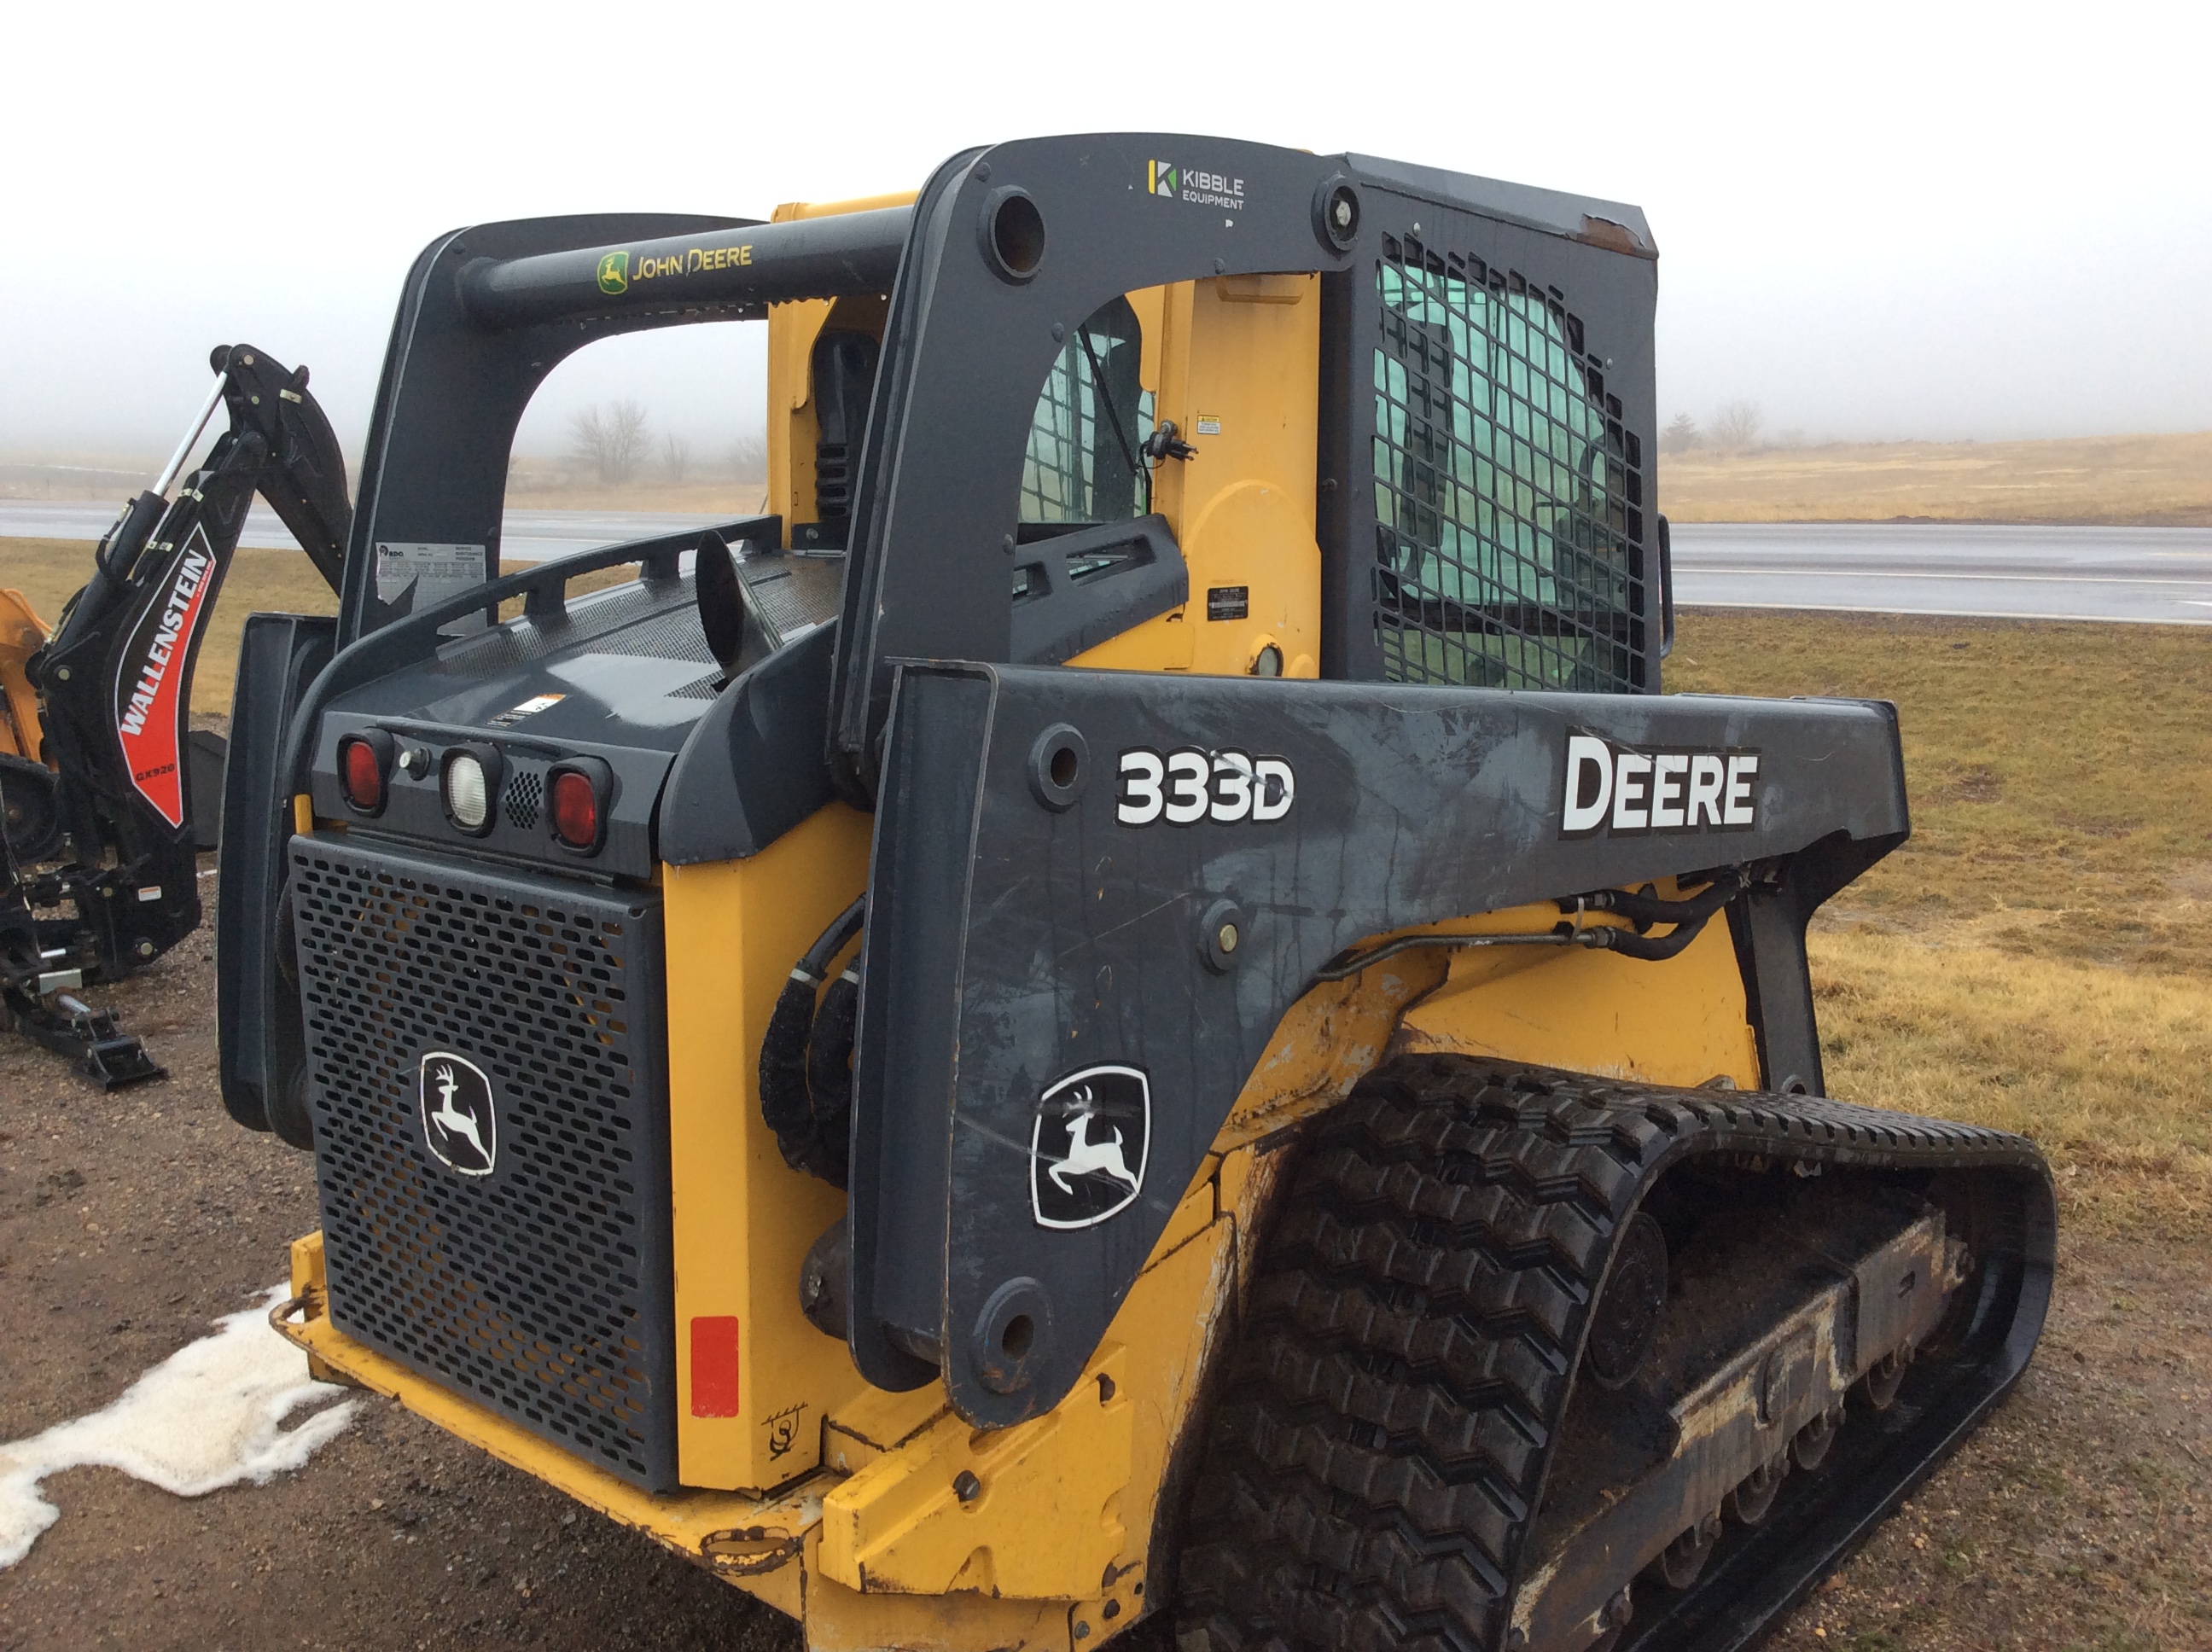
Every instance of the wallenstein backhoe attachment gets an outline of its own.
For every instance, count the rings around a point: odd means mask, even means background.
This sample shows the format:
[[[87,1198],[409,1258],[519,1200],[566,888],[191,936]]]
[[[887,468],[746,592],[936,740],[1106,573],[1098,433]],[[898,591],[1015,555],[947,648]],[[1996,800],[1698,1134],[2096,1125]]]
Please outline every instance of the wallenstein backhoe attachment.
[[[314,1151],[323,1227],[296,1243],[282,1325],[318,1370],[386,1394],[803,1621],[811,1648],[1093,1649],[1158,1617],[1186,1652],[1228,1648],[1730,1649],[1752,1645],[2006,1394],[2040,1330],[2054,1247],[2050,1180],[2027,1141],[1827,1099],[1804,937],[1813,914],[1909,833],[1896,716],[1886,703],[1660,695],[1671,611],[1654,482],[1656,247],[1636,209],[1389,161],[1171,134],[1020,141],[956,155],[913,196],[779,209],[770,222],[635,215],[479,224],[438,239],[410,271],[375,413],[335,626],[257,615],[242,650],[221,892],[222,1086],[232,1114]],[[641,329],[750,319],[767,327],[769,501],[762,513],[503,572],[501,512],[514,433],[535,388],[572,351]],[[416,544],[471,575],[406,608],[386,590],[385,549]]]
[[[8,708],[6,749],[0,749],[0,998],[21,1031],[79,1061],[82,1071],[107,1089],[162,1076],[139,1042],[73,994],[90,981],[119,980],[166,952],[200,925],[198,852],[216,847],[226,743],[188,727],[193,665],[255,492],[265,497],[335,590],[350,516],[343,460],[327,422],[307,392],[306,369],[291,374],[247,345],[215,350],[216,382],[198,416],[154,487],[133,499],[98,547],[93,579],[69,601],[50,637],[16,593],[0,594],[0,684]],[[218,405],[227,410],[231,425],[188,477],[182,471]]]

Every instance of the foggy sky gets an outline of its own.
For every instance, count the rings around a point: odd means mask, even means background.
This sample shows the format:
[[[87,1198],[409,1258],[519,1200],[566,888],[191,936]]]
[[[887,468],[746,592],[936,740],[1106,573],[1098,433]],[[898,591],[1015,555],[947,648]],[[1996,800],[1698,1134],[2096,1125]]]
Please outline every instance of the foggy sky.
[[[593,210],[659,210],[764,216],[776,203],[912,187],[956,148],[1043,131],[1157,128],[1373,154],[1640,203],[1662,248],[1659,355],[1662,416],[1743,398],[1816,439],[1995,438],[2212,428],[2212,183],[2203,162],[2202,65],[2212,44],[2204,8],[1508,6],[866,9],[668,4],[651,8],[474,7],[448,3],[264,10],[40,7],[11,15],[1,60],[0,452],[165,452],[204,394],[210,345],[249,340],[289,363],[304,360],[349,449],[358,446],[402,276],[426,241],[473,220]],[[557,452],[574,408],[631,390],[708,462],[759,410],[759,328],[663,334],[621,362],[606,345],[570,359],[533,408],[519,446]]]

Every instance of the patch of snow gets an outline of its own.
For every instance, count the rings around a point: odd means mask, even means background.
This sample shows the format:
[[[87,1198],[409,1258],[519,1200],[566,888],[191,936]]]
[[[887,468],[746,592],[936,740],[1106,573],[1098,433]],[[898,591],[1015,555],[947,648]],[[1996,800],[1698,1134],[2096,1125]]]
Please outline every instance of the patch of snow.
[[[289,1430],[281,1426],[293,1412],[332,1397],[333,1388],[307,1378],[305,1356],[267,1323],[268,1309],[290,1293],[278,1285],[256,1307],[216,1320],[216,1333],[190,1344],[145,1373],[106,1409],[55,1425],[36,1436],[0,1447],[0,1570],[19,1562],[61,1513],[40,1491],[42,1479],[73,1467],[110,1467],[181,1497],[195,1497],[247,1480],[258,1485],[303,1466],[313,1452],[343,1431],[359,1410],[356,1400],[327,1406]]]

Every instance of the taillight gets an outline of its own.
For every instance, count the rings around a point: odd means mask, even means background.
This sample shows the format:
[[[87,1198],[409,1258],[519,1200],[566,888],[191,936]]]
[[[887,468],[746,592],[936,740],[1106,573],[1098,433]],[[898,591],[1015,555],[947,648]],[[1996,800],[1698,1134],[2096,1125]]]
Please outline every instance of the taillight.
[[[344,737],[338,744],[337,762],[341,789],[347,803],[354,811],[369,816],[380,812],[386,800],[386,787],[394,744],[391,736],[380,729]]]
[[[548,816],[553,837],[564,847],[582,853],[596,853],[604,843],[612,791],[612,772],[609,765],[597,758],[574,758],[553,766],[547,774]]]
[[[441,775],[441,793],[446,812],[453,824],[468,834],[481,835],[489,830],[492,821],[493,803],[501,769],[500,755],[490,748],[455,749],[447,754]]]
[[[599,835],[599,802],[590,781],[582,774],[569,770],[554,777],[551,811],[553,829],[563,843],[572,847],[586,847],[596,841]]]

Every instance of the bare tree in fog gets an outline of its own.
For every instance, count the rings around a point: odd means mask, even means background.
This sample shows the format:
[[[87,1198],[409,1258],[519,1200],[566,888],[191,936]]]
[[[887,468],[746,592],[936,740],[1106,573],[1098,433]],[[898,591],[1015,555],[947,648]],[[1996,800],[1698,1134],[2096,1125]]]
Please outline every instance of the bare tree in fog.
[[[685,481],[691,459],[691,446],[689,440],[672,433],[665,436],[662,446],[662,459],[665,477],[670,483],[679,484]]]
[[[644,459],[647,443],[647,419],[642,406],[626,398],[603,409],[597,404],[571,417],[572,449],[575,456],[593,467],[602,484],[619,487],[632,480]]]
[[[1731,401],[1717,410],[1710,424],[1710,434],[1716,446],[1727,452],[1741,453],[1756,445],[1763,423],[1763,411],[1756,402]]]
[[[1659,440],[1659,450],[1663,454],[1676,454],[1688,452],[1703,445],[1704,437],[1695,422],[1686,413],[1678,413],[1662,431]]]
[[[729,464],[734,479],[740,482],[765,482],[767,475],[767,446],[764,434],[751,434],[738,437],[729,450]]]

